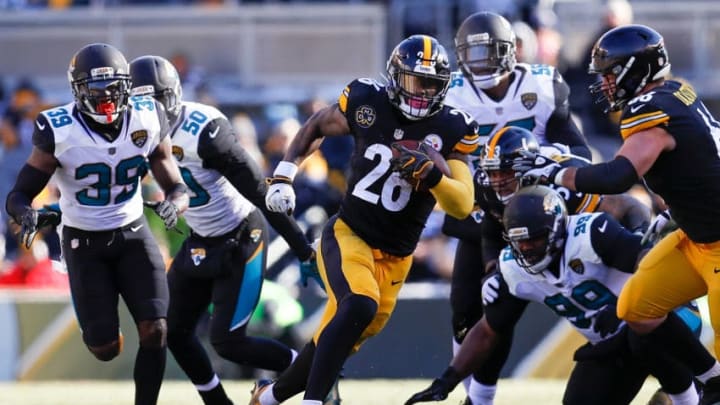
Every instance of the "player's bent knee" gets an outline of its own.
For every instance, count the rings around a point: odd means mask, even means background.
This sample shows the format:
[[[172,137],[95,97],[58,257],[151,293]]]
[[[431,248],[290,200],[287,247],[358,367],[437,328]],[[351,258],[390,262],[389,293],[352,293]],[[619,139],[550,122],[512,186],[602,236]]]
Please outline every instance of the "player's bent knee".
[[[378,310],[378,304],[372,298],[362,295],[352,295],[344,300],[340,305],[343,307],[341,311],[339,307],[338,313],[345,312],[359,324],[370,324],[370,323],[376,315]]]
[[[138,325],[139,340],[140,346],[144,348],[161,348],[166,346],[167,342],[167,324],[165,318],[160,318],[158,319],[141,321]]]
[[[122,350],[122,335],[119,339],[107,344],[98,346],[87,346],[90,352],[99,360],[105,362],[110,361],[119,355]]]

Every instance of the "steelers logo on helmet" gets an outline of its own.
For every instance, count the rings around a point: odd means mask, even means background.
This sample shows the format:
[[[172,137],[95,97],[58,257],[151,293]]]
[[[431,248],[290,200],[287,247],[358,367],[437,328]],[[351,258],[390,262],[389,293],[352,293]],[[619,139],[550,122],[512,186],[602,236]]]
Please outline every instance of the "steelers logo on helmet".
[[[387,70],[389,82],[386,88],[391,103],[408,119],[417,120],[430,116],[438,112],[441,108],[450,83],[450,68],[447,53],[435,38],[425,35],[414,35],[399,43],[392,52],[387,63]]]

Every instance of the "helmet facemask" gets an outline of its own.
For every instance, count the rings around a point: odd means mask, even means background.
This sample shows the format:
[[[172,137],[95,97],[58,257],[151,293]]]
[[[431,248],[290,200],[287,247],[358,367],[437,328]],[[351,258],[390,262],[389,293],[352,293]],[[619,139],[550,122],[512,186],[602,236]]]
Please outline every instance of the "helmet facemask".
[[[519,175],[512,168],[500,163],[500,159],[494,158],[482,158],[480,165],[487,177],[489,185],[491,186],[499,201],[505,205],[520,188],[520,182]]]
[[[492,39],[488,33],[470,34],[463,43],[456,44],[456,49],[458,62],[465,76],[472,81],[477,88],[488,89],[496,87],[512,70],[516,63],[516,43]]]
[[[562,252],[565,236],[564,220],[559,216],[553,223],[552,227],[544,227],[538,231],[532,232],[526,227],[509,228],[504,236],[508,240],[517,264],[530,274],[538,274],[545,270],[559,255]]]
[[[127,77],[119,76],[109,78],[91,79],[76,81],[72,83],[72,88],[78,107],[82,113],[99,123],[105,125],[114,123],[127,107],[130,87],[130,82]]]
[[[399,43],[392,52],[387,62],[388,83],[386,89],[390,102],[407,118],[411,120],[419,120],[433,115],[442,109],[444,99],[450,84],[450,66],[446,51],[435,39],[426,35],[413,35]]]
[[[503,215],[504,237],[509,243],[517,264],[530,274],[538,274],[546,270],[562,253],[566,240],[567,209],[562,198],[557,192],[546,186],[526,186],[516,193],[506,206]]]
[[[431,115],[438,110],[438,106],[442,104],[449,85],[450,76],[445,76],[408,71],[403,69],[398,69],[395,75],[391,79],[394,83],[397,93],[398,103],[398,107],[407,118],[415,120],[424,118]]]

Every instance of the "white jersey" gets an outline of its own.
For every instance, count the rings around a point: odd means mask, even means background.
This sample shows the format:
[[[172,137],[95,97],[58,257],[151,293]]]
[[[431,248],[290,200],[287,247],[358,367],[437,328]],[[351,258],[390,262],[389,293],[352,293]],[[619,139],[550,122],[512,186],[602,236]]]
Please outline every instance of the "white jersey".
[[[204,168],[202,160],[198,154],[198,144],[200,136],[207,124],[218,118],[227,119],[224,115],[214,107],[194,102],[182,102],[181,115],[172,131],[173,155],[181,171],[183,179],[189,189],[190,199],[189,207],[184,213],[185,219],[194,232],[201,236],[208,237],[223,235],[235,229],[252,210],[256,209],[254,205],[238,192],[236,188],[221,174],[217,170]],[[207,134],[211,138],[217,137],[217,132]]]
[[[509,246],[501,252],[500,270],[511,294],[519,298],[544,304],[560,316],[565,318],[593,344],[604,339],[592,329],[596,314],[609,304],[615,302],[623,286],[631,274],[606,266],[592,247],[590,225],[601,213],[570,215],[568,222],[565,248],[560,261],[560,270],[557,279],[549,270],[533,276],[517,264]]]
[[[60,194],[59,204],[62,211],[62,220],[65,225],[88,231],[111,230],[127,225],[141,217],[143,213],[143,202],[139,187],[141,178],[148,170],[147,158],[155,150],[161,139],[161,124],[152,98],[133,97],[128,110],[124,112],[123,126],[118,137],[112,142],[94,132],[82,121],[80,112],[74,114],[75,102],[41,112],[51,127],[55,144],[54,155],[59,163],[54,175]]]
[[[554,87],[555,68],[548,65],[533,65],[518,63],[514,69],[515,77],[502,100],[496,101],[492,99],[480,90],[476,92],[470,81],[465,78],[461,72],[453,72],[450,88],[445,99],[444,104],[464,110],[479,124],[478,135],[489,137],[505,126],[515,126],[524,128],[533,132],[538,139],[540,144],[549,143],[545,135],[546,125],[556,106],[556,98]]]

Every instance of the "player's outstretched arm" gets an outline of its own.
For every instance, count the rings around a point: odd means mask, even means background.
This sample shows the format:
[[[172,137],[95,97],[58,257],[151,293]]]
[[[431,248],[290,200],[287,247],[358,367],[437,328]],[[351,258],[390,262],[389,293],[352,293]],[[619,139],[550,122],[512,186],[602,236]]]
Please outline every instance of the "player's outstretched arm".
[[[269,187],[266,197],[267,208],[274,212],[285,212],[291,215],[295,207],[295,195],[292,185],[294,178],[298,171],[298,166],[308,156],[318,149],[324,137],[347,135],[351,133],[346,117],[340,110],[338,104],[334,104],[320,110],[314,114],[305,122],[291,142],[282,160],[274,170],[273,175],[269,182]]]
[[[188,208],[189,204],[189,197],[187,191],[187,187],[182,180],[179,169],[172,156],[172,145],[169,137],[164,137],[159,144],[149,157],[150,167],[154,177],[165,193],[165,200],[157,204],[153,204],[149,205],[163,220],[167,229],[174,228],[177,222],[177,216]]]
[[[459,351],[452,360],[449,366],[440,377],[434,380],[430,387],[413,395],[404,405],[408,405],[421,402],[440,401],[446,399],[450,392],[466,377],[482,365],[493,349],[498,339],[497,334],[487,322],[487,318],[483,316],[480,321],[473,326],[466,336],[461,346]]]

